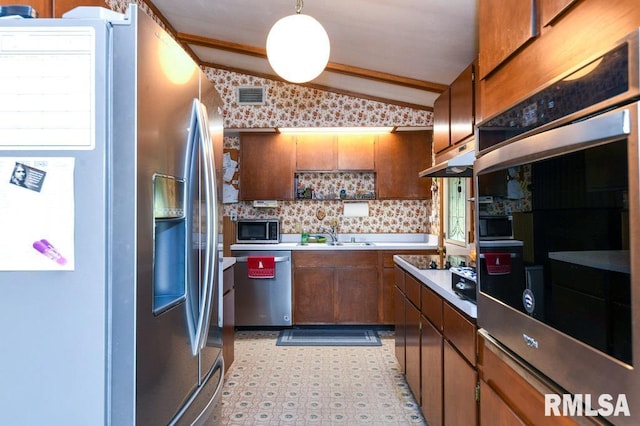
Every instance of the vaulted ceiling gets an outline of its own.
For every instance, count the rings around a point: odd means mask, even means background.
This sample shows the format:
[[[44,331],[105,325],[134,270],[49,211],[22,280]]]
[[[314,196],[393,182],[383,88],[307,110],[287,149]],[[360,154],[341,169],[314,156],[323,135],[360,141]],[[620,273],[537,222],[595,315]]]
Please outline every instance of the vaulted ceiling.
[[[307,0],[303,5],[302,13],[312,16],[323,25],[330,38],[331,52],[328,66],[320,76],[305,85],[317,88],[420,109],[431,109],[436,98],[477,55],[477,0]],[[169,28],[203,65],[278,80],[266,57],[266,39],[270,29],[278,19],[295,13],[296,0],[151,0],[151,6]]]

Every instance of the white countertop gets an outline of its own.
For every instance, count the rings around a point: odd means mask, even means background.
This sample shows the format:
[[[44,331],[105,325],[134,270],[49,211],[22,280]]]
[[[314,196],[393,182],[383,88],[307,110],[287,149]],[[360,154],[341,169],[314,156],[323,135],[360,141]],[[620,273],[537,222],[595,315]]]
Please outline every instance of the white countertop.
[[[458,309],[473,319],[477,318],[477,308],[476,304],[463,299],[456,295],[451,288],[451,272],[447,270],[426,269],[426,270],[419,269],[404,260],[396,254],[393,258],[396,264],[397,264],[412,275],[422,283],[434,291]]]
[[[304,245],[300,245],[300,234],[286,234],[281,236],[281,242],[276,244],[231,244],[230,249],[235,251],[268,250],[433,250],[437,249],[437,236],[428,234],[345,234],[339,236],[339,242],[344,242],[345,244],[336,246],[325,243],[311,243]],[[355,241],[356,245],[350,244],[352,237]],[[357,245],[357,243],[370,243],[367,245]]]
[[[223,270],[225,270],[232,266],[236,263],[236,258],[234,257],[223,257],[222,260],[222,264]]]

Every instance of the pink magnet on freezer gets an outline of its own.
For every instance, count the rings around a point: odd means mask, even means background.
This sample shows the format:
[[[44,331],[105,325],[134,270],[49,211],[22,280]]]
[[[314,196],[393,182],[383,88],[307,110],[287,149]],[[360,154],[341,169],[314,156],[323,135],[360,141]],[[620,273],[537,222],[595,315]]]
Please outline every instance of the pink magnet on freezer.
[[[33,244],[34,249],[53,260],[60,265],[65,265],[67,261],[58,251],[56,248],[45,239],[41,239],[43,240],[35,241]]]

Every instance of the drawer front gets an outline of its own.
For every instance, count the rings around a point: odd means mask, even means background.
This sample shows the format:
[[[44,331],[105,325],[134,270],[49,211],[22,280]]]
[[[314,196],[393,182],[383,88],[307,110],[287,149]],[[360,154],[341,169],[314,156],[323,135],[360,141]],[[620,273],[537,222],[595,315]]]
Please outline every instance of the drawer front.
[[[411,275],[409,274],[405,274],[405,288],[407,297],[419,310],[421,306],[420,300],[422,284]]]
[[[545,394],[563,394],[563,390],[551,385],[548,379],[542,377],[501,348],[482,329],[479,333],[479,341],[478,370],[482,386],[495,392],[500,404],[507,405],[501,410],[516,412],[519,421],[525,424],[561,425],[565,426],[581,424],[600,424],[596,418],[580,417],[579,423],[575,417],[563,416],[545,416]],[[486,416],[482,407],[493,410],[489,405],[496,403],[488,397],[484,398],[490,393],[481,389],[481,416]],[[496,423],[501,416],[498,411],[490,411],[491,424],[508,424],[506,423]],[[515,415],[504,416],[514,418]]]
[[[438,295],[426,286],[422,286],[421,291],[421,310],[423,314],[439,331],[442,331],[443,315],[443,299]]]
[[[351,267],[355,268],[362,267],[377,267],[378,263],[378,257],[376,252],[371,250],[333,250],[301,251],[293,250],[294,267]]]
[[[476,352],[477,330],[476,324],[459,312],[446,302],[443,305],[443,334],[474,367],[476,364]]]

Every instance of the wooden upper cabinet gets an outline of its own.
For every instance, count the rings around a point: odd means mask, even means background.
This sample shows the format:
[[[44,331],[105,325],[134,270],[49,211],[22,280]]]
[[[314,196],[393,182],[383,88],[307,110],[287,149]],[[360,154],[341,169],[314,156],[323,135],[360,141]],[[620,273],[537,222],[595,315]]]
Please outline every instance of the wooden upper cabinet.
[[[432,179],[419,177],[418,173],[432,165],[431,148],[433,135],[432,131],[411,131],[381,135],[376,144],[376,183],[378,199],[425,199],[431,196],[430,188]]]
[[[296,138],[296,171],[334,171],[336,163],[336,157],[335,138],[331,136],[310,134],[311,135],[298,135]]]
[[[375,167],[375,157],[374,153],[375,141],[375,135],[341,135],[337,136],[318,134],[296,135],[296,171],[302,172],[307,171],[332,172],[341,171],[373,171]]]
[[[537,35],[536,20],[535,0],[517,0],[508,2],[508,6],[503,0],[484,0],[478,3],[480,28],[479,35],[479,78],[481,79],[485,77]]]
[[[540,14],[542,26],[546,26],[550,24],[571,6],[577,0],[539,0]]]
[[[473,135],[475,122],[475,67],[472,62],[434,102],[434,120],[433,143],[435,153],[441,153]]]
[[[293,182],[294,178],[294,142],[291,136],[272,133],[248,133],[241,134],[240,141],[239,182],[239,200],[294,200]]]
[[[441,152],[448,148],[451,140],[450,129],[450,89],[448,88],[434,101],[433,124],[433,148],[436,153]]]
[[[337,166],[338,170],[351,171],[373,171],[375,168],[375,153],[374,149],[376,136],[372,135],[365,134],[361,135],[339,135],[337,138]]]
[[[511,107],[585,62],[609,50],[628,34],[638,30],[640,19],[640,8],[637,0],[574,0],[538,0],[540,23],[539,34],[494,70],[487,60],[493,57],[494,50],[489,40],[496,41],[498,35],[505,37],[509,34],[508,29],[517,25],[519,15],[512,11],[523,9],[522,13],[529,11],[530,0],[513,0],[508,4],[509,14],[504,12],[506,2],[498,0],[484,0],[479,3],[480,18],[478,22],[479,42],[479,70],[476,81],[480,89],[480,112],[485,120]],[[545,20],[549,21],[543,26]]]
[[[450,92],[450,133],[451,145],[454,145],[473,135],[475,122],[474,79],[474,65],[471,64],[456,78],[449,88]]]

